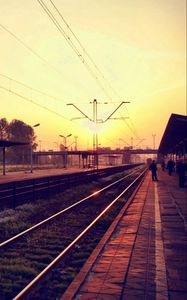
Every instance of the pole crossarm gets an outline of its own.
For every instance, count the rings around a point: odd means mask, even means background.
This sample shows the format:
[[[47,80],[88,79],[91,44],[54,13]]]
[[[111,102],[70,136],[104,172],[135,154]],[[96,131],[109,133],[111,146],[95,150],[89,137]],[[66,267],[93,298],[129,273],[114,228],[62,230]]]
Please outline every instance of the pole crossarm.
[[[85,119],[87,117],[75,117],[70,119],[71,121],[81,119]]]
[[[129,117],[118,117],[120,118],[117,117],[115,118],[110,118],[110,120],[120,120],[120,119],[124,120],[125,119],[129,119]]]
[[[105,122],[110,119],[113,114],[124,104],[127,103],[131,103],[128,101],[125,101],[121,102],[115,110],[103,121]]]
[[[94,100],[95,106],[96,104],[95,111],[96,109],[95,114],[96,114],[94,118],[92,119],[88,116],[74,104],[73,103],[69,103],[66,105],[70,105],[75,107],[84,117],[88,119],[92,122],[97,123],[95,124],[103,123],[109,120],[110,119],[116,120],[121,119],[128,119],[128,117],[112,118],[110,117],[114,115],[114,114],[123,104],[130,103],[129,101],[122,101],[118,106],[105,120],[99,119],[97,119],[97,104],[98,104],[97,100]],[[82,119],[83,117],[75,117],[70,120]],[[92,103],[91,101],[90,103]],[[105,104],[107,104],[106,102]]]
[[[69,105],[71,105],[75,107],[80,113],[84,115],[84,117],[88,119],[93,122],[93,120],[89,118],[91,117],[88,116],[78,108],[75,104],[71,103],[66,104]],[[74,119],[75,119],[75,118],[74,117]]]
[[[140,141],[134,146],[136,147],[146,139],[144,138],[142,139],[138,140]]]

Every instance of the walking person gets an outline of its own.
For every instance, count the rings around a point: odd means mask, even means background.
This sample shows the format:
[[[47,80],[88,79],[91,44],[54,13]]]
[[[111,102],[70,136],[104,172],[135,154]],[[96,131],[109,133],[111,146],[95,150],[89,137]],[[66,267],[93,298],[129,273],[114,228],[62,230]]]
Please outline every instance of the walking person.
[[[165,171],[165,160],[162,160],[162,162],[161,166],[163,171]]]
[[[168,174],[171,176],[174,171],[175,163],[174,161],[170,159],[167,164]]]
[[[179,178],[179,187],[184,187],[185,185],[185,172],[186,170],[185,165],[182,160],[180,160],[177,165],[177,171]]]
[[[155,162],[155,160],[153,160],[149,167],[149,169],[152,173],[152,181],[158,181],[157,176],[157,166]]]

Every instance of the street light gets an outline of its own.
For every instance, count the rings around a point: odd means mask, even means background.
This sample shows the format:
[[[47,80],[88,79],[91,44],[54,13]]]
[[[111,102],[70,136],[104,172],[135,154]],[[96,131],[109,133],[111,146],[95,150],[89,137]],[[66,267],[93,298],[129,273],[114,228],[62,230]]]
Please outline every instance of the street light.
[[[33,173],[33,154],[32,143],[32,139],[30,142],[30,173]],[[38,123],[32,126],[34,128],[40,126],[40,123]]]
[[[64,168],[67,168],[67,150],[68,152],[67,139],[69,137],[73,135],[71,134],[66,135],[68,136],[60,135],[58,136],[64,138],[64,148],[65,152],[64,161]]]

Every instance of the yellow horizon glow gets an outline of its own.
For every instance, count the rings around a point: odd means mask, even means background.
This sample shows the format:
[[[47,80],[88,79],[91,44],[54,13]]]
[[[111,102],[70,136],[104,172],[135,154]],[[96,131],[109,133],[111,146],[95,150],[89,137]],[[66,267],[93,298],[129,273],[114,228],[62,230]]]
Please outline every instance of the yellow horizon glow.
[[[92,148],[92,132],[96,130],[93,124],[84,120],[69,121],[75,117],[81,117],[81,114],[72,107],[65,105],[70,102],[75,104],[87,115],[92,118],[94,108],[90,104],[94,99],[98,99],[98,119],[106,119],[121,101],[131,101],[125,106],[120,108],[114,116],[117,120],[108,120],[105,124],[97,125],[99,142],[103,146],[117,147],[120,137],[130,143],[131,138],[145,138],[145,145],[152,146],[152,133],[156,134],[156,146],[158,146],[166,125],[171,113],[186,114],[186,0],[168,0],[117,0],[104,0],[99,2],[91,0],[55,0],[55,3],[72,29],[103,74],[107,81],[101,79],[103,87],[107,90],[107,95],[92,77],[85,66],[75,54],[64,39],[50,21],[37,2],[20,0],[16,3],[12,0],[5,1],[0,0],[1,9],[0,14],[1,23],[27,44],[43,58],[55,67],[53,69],[36,57],[4,30],[0,26],[1,40],[1,69],[0,73],[22,82],[32,87],[59,98],[58,100],[41,94],[0,76],[0,100],[1,111],[0,118],[6,117],[10,121],[15,118],[20,119],[30,125],[41,123],[40,128],[35,129],[36,134],[46,148],[59,142],[59,134],[65,135],[72,134],[69,141],[73,142],[74,136],[78,136],[78,148]],[[31,100],[29,101],[21,98],[7,91],[13,90]],[[116,118],[129,116],[131,119],[121,120]],[[36,101],[40,106],[36,106],[32,101]],[[45,110],[41,106],[46,106],[50,110]],[[84,52],[83,57],[87,61]]]

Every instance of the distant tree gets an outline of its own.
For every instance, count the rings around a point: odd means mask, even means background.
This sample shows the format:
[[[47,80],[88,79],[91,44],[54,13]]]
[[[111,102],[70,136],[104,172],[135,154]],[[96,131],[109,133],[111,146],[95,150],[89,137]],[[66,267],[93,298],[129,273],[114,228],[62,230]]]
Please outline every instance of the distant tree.
[[[0,121],[0,139],[8,139],[9,135],[9,124],[6,118],[1,118]]]
[[[30,155],[31,143],[32,145],[33,150],[36,149],[37,144],[35,142],[36,137],[34,133],[34,129],[30,126],[20,120],[15,119],[10,122],[9,127],[9,139],[13,141],[17,141],[24,142],[28,143],[28,145],[20,146],[14,146],[9,148],[8,151],[9,155],[8,155],[10,163],[28,163],[30,160]]]
[[[33,128],[22,121],[20,120],[15,119],[11,121],[9,125],[9,138],[10,140],[14,140],[22,142],[33,142],[34,138],[35,139],[34,135],[34,131]]]

